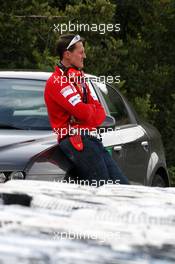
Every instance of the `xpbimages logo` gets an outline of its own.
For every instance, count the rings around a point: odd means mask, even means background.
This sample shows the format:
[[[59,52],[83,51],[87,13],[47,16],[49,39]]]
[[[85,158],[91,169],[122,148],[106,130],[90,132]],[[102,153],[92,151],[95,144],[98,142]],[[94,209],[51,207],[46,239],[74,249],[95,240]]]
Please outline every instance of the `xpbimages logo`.
[[[61,137],[61,138],[67,135],[72,136],[76,134],[84,135],[88,135],[94,137],[98,137],[96,138],[101,139],[101,135],[104,133],[106,133],[105,135],[109,137],[113,137],[117,134],[114,133],[120,129],[118,127],[112,128],[114,127],[103,128],[105,127],[99,127],[98,129],[94,127],[90,128],[92,129],[80,127],[81,128],[75,128],[70,125],[67,126],[69,127],[53,128],[53,133],[54,133]]]
[[[96,24],[98,23],[87,24],[89,23],[78,23],[78,20],[77,23],[73,23],[70,21],[67,22],[69,23],[54,24],[53,26],[53,30],[54,32],[58,32],[62,34],[66,33],[67,32],[76,32],[74,31],[81,32],[86,32],[84,31],[91,32],[96,32],[100,34],[104,34],[107,32],[119,32],[120,30],[120,23],[114,24],[109,23],[109,24],[102,23]]]
[[[86,232],[88,231],[80,232],[75,232],[71,231],[67,230],[69,231],[59,232],[53,232],[53,240],[77,240],[75,239],[80,240],[98,240],[103,243],[109,240],[119,239],[120,237],[120,233],[119,231],[113,232],[107,231],[109,232],[98,231],[91,233],[93,232]]]
[[[112,84],[112,83],[119,84],[120,82],[120,75],[116,75],[114,76],[110,75],[106,76],[102,75],[97,77],[98,76],[73,76],[75,77],[63,75],[59,76],[55,76],[55,75],[53,76],[54,80],[54,84],[57,83],[62,85],[63,84],[68,83],[68,82],[73,84],[76,83],[83,83],[85,82],[90,83],[92,81],[98,83],[107,84],[105,83]]]

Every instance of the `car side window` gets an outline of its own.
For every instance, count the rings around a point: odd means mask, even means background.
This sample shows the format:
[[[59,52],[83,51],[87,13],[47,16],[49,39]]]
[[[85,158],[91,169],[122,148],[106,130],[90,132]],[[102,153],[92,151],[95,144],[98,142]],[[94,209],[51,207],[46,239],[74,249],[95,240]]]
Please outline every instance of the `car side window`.
[[[27,129],[51,129],[48,117],[47,109],[45,104],[44,99],[43,93],[45,85],[45,81],[25,79],[7,79],[3,78],[5,79],[1,79],[0,86],[0,123],[10,125]]]
[[[96,92],[94,88],[88,78],[86,81],[90,90],[90,92],[92,96],[95,100],[99,100],[99,99]]]
[[[115,89],[107,84],[95,82],[93,84],[99,88],[105,100],[110,112],[111,116],[113,116],[114,117],[116,121],[116,125],[119,126],[124,125],[131,124],[131,123],[128,112],[122,98],[121,97]]]

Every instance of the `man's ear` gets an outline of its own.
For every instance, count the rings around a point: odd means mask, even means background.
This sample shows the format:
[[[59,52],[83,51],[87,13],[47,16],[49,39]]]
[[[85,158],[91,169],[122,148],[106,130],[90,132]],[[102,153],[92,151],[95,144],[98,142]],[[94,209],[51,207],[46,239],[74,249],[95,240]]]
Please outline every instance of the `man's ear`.
[[[70,57],[70,51],[66,50],[65,52],[64,50],[64,57],[67,59],[71,58]]]

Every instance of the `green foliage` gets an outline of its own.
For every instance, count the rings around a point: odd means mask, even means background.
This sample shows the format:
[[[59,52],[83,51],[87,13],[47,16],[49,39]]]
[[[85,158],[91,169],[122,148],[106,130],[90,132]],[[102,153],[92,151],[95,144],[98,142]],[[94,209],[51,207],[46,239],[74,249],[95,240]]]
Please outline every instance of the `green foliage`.
[[[131,100],[140,114],[159,129],[161,133],[165,148],[168,166],[175,166],[175,123],[174,119],[175,113],[175,100],[174,96],[175,72],[175,37],[175,2],[172,0],[153,0],[149,1],[141,0],[138,1],[126,0],[118,1],[117,0],[116,19],[120,19],[122,31],[120,37],[123,41],[125,49],[129,52],[123,55],[121,53],[119,64],[115,67],[119,67],[121,74],[121,76],[125,81],[123,88],[126,92],[126,96]],[[148,94],[150,98],[146,98]]]
[[[135,106],[135,109],[137,113],[138,113],[140,117],[146,121],[150,121],[148,122],[152,123],[152,119],[149,117],[153,117],[157,112],[158,114],[159,110],[155,108],[157,107],[154,105],[152,106],[150,98],[150,94],[146,94],[145,97],[140,97],[136,96],[134,99],[133,105]]]
[[[44,0],[37,1],[33,0],[29,5],[28,1],[20,1],[22,0],[12,1],[8,0],[8,1],[3,2],[1,9],[0,24],[0,47],[1,51],[0,56],[0,67],[3,69],[40,69],[40,65],[43,70],[43,64],[48,64],[44,67],[46,71],[49,67],[49,63],[51,64],[50,52],[53,52],[53,48],[51,48],[51,43],[53,46],[53,38],[55,37],[52,31],[53,24],[52,19],[53,14],[59,16],[58,10],[49,6],[48,2]],[[48,53],[48,48],[50,50]],[[55,38],[54,41],[55,44]],[[53,64],[52,67],[53,70]]]
[[[174,187],[175,187],[175,166],[170,166],[172,167],[168,167],[170,168],[168,169],[171,180],[171,186]]]

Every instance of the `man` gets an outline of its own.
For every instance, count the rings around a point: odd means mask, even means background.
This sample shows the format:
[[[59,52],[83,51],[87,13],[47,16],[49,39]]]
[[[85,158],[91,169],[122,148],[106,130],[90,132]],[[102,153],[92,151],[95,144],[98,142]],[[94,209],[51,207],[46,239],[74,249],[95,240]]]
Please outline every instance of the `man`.
[[[44,95],[50,122],[53,129],[58,135],[58,142],[61,149],[67,157],[71,160],[75,167],[78,174],[77,175],[76,182],[99,186],[105,183],[112,183],[129,184],[128,179],[124,176],[116,163],[104,147],[100,139],[91,135],[90,132],[102,124],[106,116],[103,108],[97,99],[93,98],[87,84],[84,80],[82,70],[84,66],[84,60],[86,57],[84,47],[84,40],[78,35],[69,34],[67,35],[62,35],[57,43],[56,51],[60,58],[60,63],[56,66],[55,71],[47,81]],[[85,133],[81,133],[84,128]],[[75,79],[72,81],[72,76]]]

